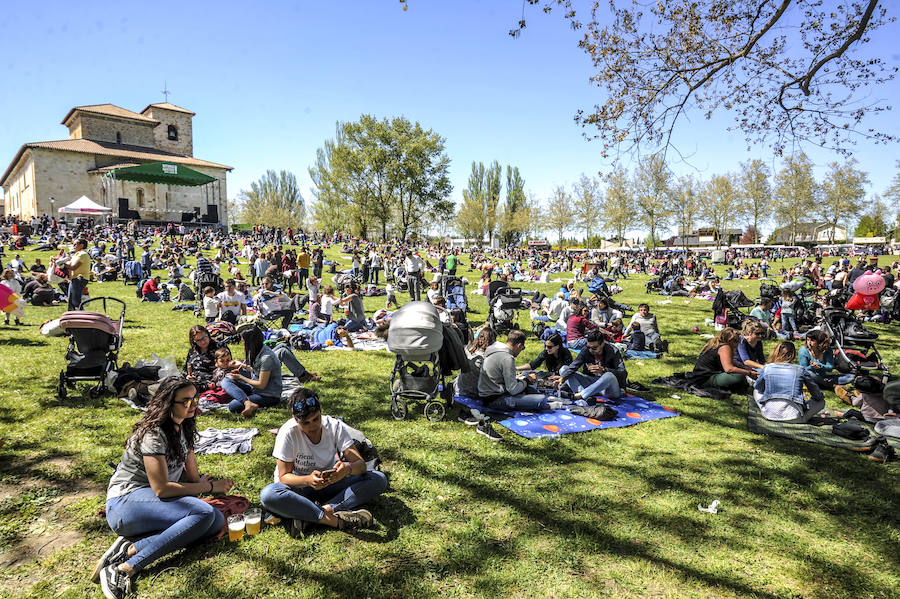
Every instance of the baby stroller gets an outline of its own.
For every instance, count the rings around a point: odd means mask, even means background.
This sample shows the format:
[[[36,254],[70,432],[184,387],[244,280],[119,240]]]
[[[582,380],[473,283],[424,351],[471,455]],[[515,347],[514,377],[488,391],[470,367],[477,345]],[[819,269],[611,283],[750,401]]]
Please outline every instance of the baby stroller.
[[[716,323],[728,327],[740,329],[747,318],[751,318],[748,313],[743,312],[744,309],[755,306],[755,302],[746,297],[743,291],[737,289],[726,291],[721,288],[718,291],[712,307]]]
[[[875,345],[878,335],[864,328],[851,312],[843,308],[831,307],[824,310],[824,315],[822,321],[822,328],[833,340],[835,347],[834,351],[835,367],[839,372],[852,374],[856,376],[876,371],[886,380],[890,375],[888,367],[884,363]],[[875,373],[876,379],[880,376]]]
[[[408,401],[413,400],[425,401],[424,412],[427,419],[434,422],[442,419],[446,413],[447,401],[440,398],[444,385],[444,374],[441,368],[439,353],[443,344],[443,327],[437,309],[428,302],[409,302],[396,311],[391,318],[387,342],[389,350],[397,356],[391,375],[391,414],[395,420],[404,420],[408,413]]]
[[[404,266],[398,266],[391,272],[391,279],[393,280],[395,287],[395,291],[404,292],[408,291],[408,276]]]
[[[354,277],[351,273],[347,272],[348,273],[339,273],[334,275],[333,280],[334,284],[338,289],[343,290],[346,285],[350,284],[354,284],[358,287],[361,283],[361,279],[358,275]]]
[[[89,390],[90,398],[96,398],[108,390],[106,380],[110,371],[117,370],[118,353],[122,343],[122,331],[125,313],[125,302],[119,299],[110,297],[99,297],[83,301],[78,311],[67,311],[60,317],[60,327],[69,336],[69,344],[66,354],[67,366],[60,371],[57,393],[60,399],[65,399],[67,395],[67,387],[73,388],[76,381],[97,380],[97,385]],[[121,311],[116,320],[107,315],[107,302],[115,302],[121,305]],[[86,311],[87,306],[101,301],[103,312]]]
[[[224,283],[221,277],[213,273],[198,273],[195,278],[195,290],[199,298],[203,295],[203,290],[207,287],[213,287],[217,294],[224,291]]]
[[[446,306],[448,310],[460,309],[464,312],[468,312],[467,298],[463,281],[460,277],[454,276],[446,275],[441,277],[441,293],[446,301]]]
[[[511,330],[518,328],[517,324],[513,322],[517,315],[518,310],[528,306],[523,305],[523,289],[510,287],[506,281],[492,281],[488,287],[488,316],[487,325],[498,334],[507,333]]]
[[[123,269],[123,284],[126,285],[130,282],[137,284],[143,279],[143,269],[139,261],[125,261]]]

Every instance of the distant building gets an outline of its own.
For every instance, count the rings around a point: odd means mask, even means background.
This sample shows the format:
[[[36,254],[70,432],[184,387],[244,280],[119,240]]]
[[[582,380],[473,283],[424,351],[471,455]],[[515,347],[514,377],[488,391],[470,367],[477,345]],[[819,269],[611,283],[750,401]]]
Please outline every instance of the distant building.
[[[767,244],[782,245],[808,245],[838,243],[844,243],[848,238],[847,228],[840,225],[833,226],[829,223],[802,223],[797,226],[793,241],[791,237],[791,231],[786,227],[779,227],[767,239]]]
[[[140,114],[111,104],[73,107],[61,121],[69,130],[69,139],[26,143],[20,149],[0,179],[5,196],[5,213],[18,215],[23,219],[50,213],[84,195],[112,209],[112,216],[146,221],[197,220],[214,223],[227,221],[225,210],[227,194],[226,176],[232,167],[193,157],[192,118],[196,113],[166,102],[148,105]],[[101,178],[112,169],[152,162],[164,162],[181,164],[215,178],[216,183],[203,187],[184,187],[164,184],[117,181],[105,190]]]
[[[716,228],[700,228],[695,231],[685,235],[683,230],[679,227],[679,235],[673,237],[665,241],[665,246],[675,248],[691,248],[716,246],[725,247],[739,243],[743,233],[742,229],[728,229],[723,232],[716,231]]]

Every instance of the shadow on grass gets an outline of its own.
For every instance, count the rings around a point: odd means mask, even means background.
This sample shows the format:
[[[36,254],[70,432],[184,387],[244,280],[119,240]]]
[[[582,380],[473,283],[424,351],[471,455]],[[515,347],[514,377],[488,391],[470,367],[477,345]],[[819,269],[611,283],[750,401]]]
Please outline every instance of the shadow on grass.
[[[29,347],[44,346],[48,345],[45,341],[38,339],[32,339],[17,337],[0,339],[0,346],[8,346]]]

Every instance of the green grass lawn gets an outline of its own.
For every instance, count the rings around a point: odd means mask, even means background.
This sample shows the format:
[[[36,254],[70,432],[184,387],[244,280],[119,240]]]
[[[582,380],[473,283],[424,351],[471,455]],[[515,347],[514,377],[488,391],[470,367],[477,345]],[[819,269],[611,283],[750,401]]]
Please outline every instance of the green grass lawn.
[[[327,411],[364,430],[381,452],[391,489],[371,506],[378,526],[357,534],[317,531],[298,542],[278,527],[265,527],[260,535],[232,544],[223,541],[172,555],[152,565],[138,580],[138,596],[152,598],[293,597],[672,597],[851,598],[900,596],[900,529],[896,464],[880,465],[848,451],[753,435],[746,430],[746,399],[719,402],[656,386],[647,398],[678,410],[682,416],[629,427],[530,441],[497,427],[505,441],[493,444],[453,418],[431,424],[415,404],[407,421],[397,422],[390,417],[388,383],[394,356],[384,352],[333,352],[302,353],[301,362],[325,378],[317,387]],[[115,537],[97,513],[103,507],[106,482],[138,413],[113,397],[88,399],[86,383],[62,402],[55,397],[55,385],[64,361],[65,340],[40,336],[37,325],[59,315],[64,308],[29,308],[24,327],[0,327],[0,554],[0,597],[101,597],[87,577],[94,562]],[[662,360],[628,361],[629,377],[647,385],[654,377],[690,369],[704,340],[691,329],[711,316],[710,301],[673,299],[673,304],[656,304],[664,297],[644,294],[645,277],[629,277],[618,300],[634,305],[648,300],[671,350]],[[187,329],[198,320],[158,304],[138,303],[133,287],[115,283],[89,285],[93,296],[108,295],[126,299],[128,307],[122,362],[172,354],[181,365],[187,350]],[[288,419],[284,408],[258,412],[252,424],[262,431],[246,456],[198,456],[202,472],[235,479],[234,491],[257,503],[260,489],[272,480],[274,435],[265,432]],[[878,345],[889,364],[900,371],[897,325],[873,326],[882,336]],[[203,415],[199,428],[245,425],[231,415]],[[485,299],[469,293],[473,324],[485,321]],[[757,297],[758,281],[727,282]],[[696,505],[721,500],[718,515],[699,512]],[[530,336],[524,359],[537,354],[541,345]],[[368,298],[367,312],[383,305],[384,298]],[[522,285],[553,293],[559,285]],[[474,283],[478,275],[463,272]]]

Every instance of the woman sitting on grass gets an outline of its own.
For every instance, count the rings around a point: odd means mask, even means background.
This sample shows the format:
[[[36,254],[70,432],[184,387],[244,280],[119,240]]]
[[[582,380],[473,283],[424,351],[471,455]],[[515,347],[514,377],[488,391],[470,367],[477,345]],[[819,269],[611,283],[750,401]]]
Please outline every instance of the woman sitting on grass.
[[[268,407],[276,405],[280,402],[282,389],[281,362],[276,354],[264,345],[262,331],[255,326],[246,330],[241,334],[246,356],[245,364],[253,369],[250,377],[236,372],[228,373],[219,384],[233,399],[229,405],[230,411],[246,417],[252,416],[262,407]]]
[[[825,408],[824,396],[809,371],[792,362],[797,354],[793,343],[781,340],[770,354],[769,360],[756,382],[754,388],[754,399],[759,407],[764,418],[768,420],[789,423],[805,423]],[[811,399],[807,399],[804,394],[804,385],[809,392]]]
[[[734,364],[735,355],[740,339],[740,333],[734,328],[725,328],[717,337],[708,341],[701,351],[694,368],[691,377],[693,384],[699,387],[710,387],[730,392],[741,392],[746,390],[747,386],[746,376],[756,378],[757,374],[751,369],[739,367]]]
[[[299,388],[291,395],[292,418],[280,427],[272,454],[277,460],[274,483],[267,486],[261,491],[261,504],[269,511],[287,520],[285,524],[290,535],[300,539],[310,523],[316,523],[342,530],[370,527],[374,519],[369,511],[357,508],[384,492],[388,486],[384,473],[369,470],[355,446],[346,426],[338,419],[323,415],[319,399],[311,389]]]
[[[562,338],[559,333],[554,333],[544,341],[544,349],[529,364],[518,366],[517,370],[538,370],[542,365],[546,364],[546,370],[552,375],[558,375],[561,368],[573,361],[573,357],[569,349],[564,346]]]
[[[761,322],[750,319],[746,319],[743,324],[741,337],[737,349],[736,364],[740,366],[751,369],[758,370],[762,369],[765,365],[766,361],[762,341],[765,336],[767,329]]]
[[[831,347],[831,338],[823,331],[817,329],[807,332],[804,346],[798,352],[800,366],[810,373],[818,387],[829,390],[834,390],[836,385],[848,383],[853,380],[853,375],[831,374],[835,367],[834,351]]]
[[[163,380],[140,421],[135,425],[126,443],[123,455],[109,483],[106,504],[107,523],[119,537],[99,560],[91,576],[94,582],[99,582],[106,599],[120,599],[130,593],[132,581],[137,574],[156,559],[196,542],[204,541],[219,534],[225,523],[223,514],[195,496],[206,493],[227,493],[234,484],[230,479],[215,480],[199,473],[193,449],[196,432],[195,413],[197,405],[197,389],[191,381],[181,377],[170,377]],[[132,543],[128,538],[140,538]]]

